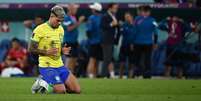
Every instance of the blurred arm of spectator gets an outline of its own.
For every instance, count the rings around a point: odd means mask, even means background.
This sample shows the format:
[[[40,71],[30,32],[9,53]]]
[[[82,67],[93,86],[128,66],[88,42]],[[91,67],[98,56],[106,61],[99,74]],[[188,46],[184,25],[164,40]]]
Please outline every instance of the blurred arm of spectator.
[[[154,37],[153,35],[154,39],[154,43],[153,48],[154,50],[158,48],[158,31],[157,27],[158,29],[158,25],[155,20],[153,23],[155,27],[154,32]]]
[[[172,18],[168,17],[167,18],[161,21],[158,26],[159,29],[164,31],[168,31],[168,21]]]
[[[10,67],[14,67],[12,66],[16,65],[16,62],[12,60],[12,58],[11,54],[12,54],[10,50],[8,50],[8,52],[6,53],[8,53],[6,57],[4,62],[2,64],[3,68]]]
[[[117,20],[113,20],[110,25],[113,27],[118,26],[118,24]]]
[[[77,23],[73,24],[69,26],[67,26],[67,30],[70,31],[74,30],[76,28],[82,23],[84,22],[85,18],[85,16],[80,16]]]
[[[22,49],[22,52],[21,52],[23,55],[21,57],[17,58],[17,62],[18,62],[21,68],[23,68],[27,66],[27,61],[28,59],[27,54],[27,50],[26,49]]]

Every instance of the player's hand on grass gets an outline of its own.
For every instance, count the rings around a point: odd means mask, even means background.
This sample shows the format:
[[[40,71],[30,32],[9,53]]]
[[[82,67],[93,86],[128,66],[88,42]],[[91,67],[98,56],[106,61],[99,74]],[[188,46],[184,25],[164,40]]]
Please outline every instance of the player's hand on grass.
[[[66,43],[62,49],[63,54],[65,55],[69,55],[70,51],[71,51],[71,47],[68,47]]]

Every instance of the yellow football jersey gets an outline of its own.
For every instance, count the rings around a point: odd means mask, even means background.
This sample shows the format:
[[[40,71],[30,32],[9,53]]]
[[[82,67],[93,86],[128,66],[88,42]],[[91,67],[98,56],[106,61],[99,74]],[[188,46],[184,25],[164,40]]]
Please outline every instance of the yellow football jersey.
[[[56,68],[60,67],[64,65],[62,61],[61,55],[62,45],[63,38],[64,34],[64,30],[63,30],[62,26],[60,26],[57,28],[55,28],[55,29],[50,26],[48,22],[44,23],[35,28],[33,32],[33,36],[32,36],[31,40],[35,41],[39,43],[38,49],[47,50],[51,48],[57,48],[59,50],[56,56],[45,56],[39,55],[39,67],[51,67]]]

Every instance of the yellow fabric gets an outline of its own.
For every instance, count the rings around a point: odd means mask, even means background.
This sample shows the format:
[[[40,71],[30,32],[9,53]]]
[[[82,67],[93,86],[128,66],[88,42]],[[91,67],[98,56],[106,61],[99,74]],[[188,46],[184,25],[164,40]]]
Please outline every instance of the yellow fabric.
[[[47,21],[46,23],[44,23],[35,28],[33,32],[33,36],[32,36],[31,40],[35,41],[39,43],[38,49],[44,50],[48,50],[52,48],[57,48],[59,50],[57,54],[57,56],[43,56],[39,55],[39,67],[50,67],[57,68],[63,66],[62,58],[61,57],[61,53],[62,47],[61,45],[63,40],[64,32],[64,31],[62,27],[63,26],[59,26],[58,28],[53,29],[48,23]]]

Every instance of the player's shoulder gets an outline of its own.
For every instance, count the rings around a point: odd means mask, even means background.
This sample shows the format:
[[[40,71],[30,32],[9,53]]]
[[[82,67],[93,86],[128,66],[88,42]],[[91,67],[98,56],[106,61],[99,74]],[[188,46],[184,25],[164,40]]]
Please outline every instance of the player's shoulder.
[[[63,28],[60,24],[59,29],[59,30],[63,30]]]
[[[60,24],[59,28],[59,31],[63,33],[64,33],[64,30],[62,26]]]
[[[39,31],[45,28],[47,25],[48,24],[44,23],[39,25],[34,29],[34,33],[36,31]]]
[[[149,16],[149,19],[153,21],[155,21],[155,18],[151,16]]]
[[[88,20],[93,21],[97,19],[97,16],[93,15],[90,15],[88,19]]]
[[[141,16],[137,16],[133,19],[137,20],[143,18]]]
[[[94,19],[94,15],[90,15],[88,19]]]

